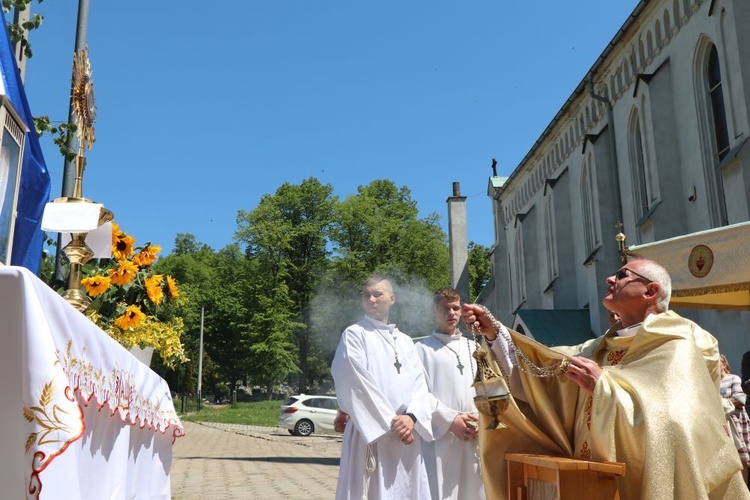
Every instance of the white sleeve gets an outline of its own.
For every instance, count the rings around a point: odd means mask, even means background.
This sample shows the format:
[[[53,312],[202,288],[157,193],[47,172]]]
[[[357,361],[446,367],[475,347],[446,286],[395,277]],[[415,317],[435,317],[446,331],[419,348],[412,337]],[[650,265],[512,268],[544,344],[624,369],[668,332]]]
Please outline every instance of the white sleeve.
[[[508,345],[508,340],[510,335],[505,326],[501,324],[501,330],[498,334],[497,338],[491,343],[491,350],[495,355],[498,362],[508,375],[509,379],[510,390],[515,398],[523,401],[528,402],[518,371],[517,365],[517,358],[513,344]]]

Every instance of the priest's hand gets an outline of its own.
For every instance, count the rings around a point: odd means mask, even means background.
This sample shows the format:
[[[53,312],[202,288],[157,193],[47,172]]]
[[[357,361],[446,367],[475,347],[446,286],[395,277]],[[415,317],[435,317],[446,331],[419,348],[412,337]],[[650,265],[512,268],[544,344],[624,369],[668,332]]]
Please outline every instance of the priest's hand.
[[[566,376],[580,386],[586,392],[590,395],[592,395],[597,382],[602,373],[601,367],[594,361],[590,359],[582,357],[572,357],[567,371]]]
[[[449,427],[450,432],[454,434],[457,437],[465,441],[475,439],[478,435],[478,417],[474,415],[465,413],[459,413]]]
[[[462,307],[462,319],[468,331],[473,332],[477,329],[486,336],[487,340],[491,341],[495,339],[497,335],[495,328],[490,320],[484,307],[474,304],[464,304]]]
[[[410,416],[403,414],[405,415],[396,415],[393,419],[391,425],[391,432],[400,440],[405,444],[411,444],[414,439],[412,435],[414,424],[414,422]]]

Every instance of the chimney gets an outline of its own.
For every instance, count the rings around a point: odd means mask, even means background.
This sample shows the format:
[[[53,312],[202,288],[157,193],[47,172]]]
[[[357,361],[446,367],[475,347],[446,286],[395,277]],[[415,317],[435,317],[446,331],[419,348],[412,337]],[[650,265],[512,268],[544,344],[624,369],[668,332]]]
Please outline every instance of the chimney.
[[[449,233],[449,245],[451,268],[451,286],[456,289],[463,300],[470,301],[469,290],[468,255],[467,221],[466,212],[466,197],[461,195],[459,182],[453,182],[453,195],[447,199],[448,211]]]

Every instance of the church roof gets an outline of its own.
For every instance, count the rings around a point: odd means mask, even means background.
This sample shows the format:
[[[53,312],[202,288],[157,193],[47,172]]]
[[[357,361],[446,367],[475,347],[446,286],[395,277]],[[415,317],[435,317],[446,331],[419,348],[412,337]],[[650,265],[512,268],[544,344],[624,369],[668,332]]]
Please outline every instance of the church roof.
[[[527,335],[547,346],[576,345],[596,337],[596,335],[591,331],[589,310],[555,310],[521,309],[516,312],[515,325],[514,329]]]

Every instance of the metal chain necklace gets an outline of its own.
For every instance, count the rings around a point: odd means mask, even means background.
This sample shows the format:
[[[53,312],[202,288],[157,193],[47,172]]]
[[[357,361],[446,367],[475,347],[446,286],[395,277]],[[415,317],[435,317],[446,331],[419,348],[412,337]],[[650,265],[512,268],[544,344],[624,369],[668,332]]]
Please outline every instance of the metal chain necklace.
[[[455,355],[457,360],[457,364],[456,366],[460,373],[461,374],[463,374],[463,370],[465,367],[461,362],[460,356],[459,352],[456,351],[449,346],[448,343],[438,338],[439,341],[449,350]],[[460,343],[459,345],[459,351],[460,349]]]
[[[399,362],[399,358],[398,351],[395,345],[395,337],[393,343],[388,339],[387,335],[382,332],[377,328],[375,329],[389,346],[394,350],[395,361],[393,365],[396,369],[398,374],[400,374],[400,369],[403,365]]]
[[[507,342],[507,347],[501,341],[502,347],[504,352],[511,361],[512,364],[528,375],[539,378],[549,378],[558,376],[567,372],[570,361],[569,357],[563,356],[561,360],[550,366],[538,366],[527,357],[522,350],[518,349],[511,337],[502,327],[501,323],[493,316],[485,306],[479,305],[496,331],[498,335],[502,335],[504,340]],[[521,359],[524,365],[518,363],[514,356],[510,356],[509,352],[511,345],[516,353]],[[472,331],[477,332],[479,325],[477,321],[472,326]],[[503,368],[502,363],[498,363],[504,376],[509,380]]]

